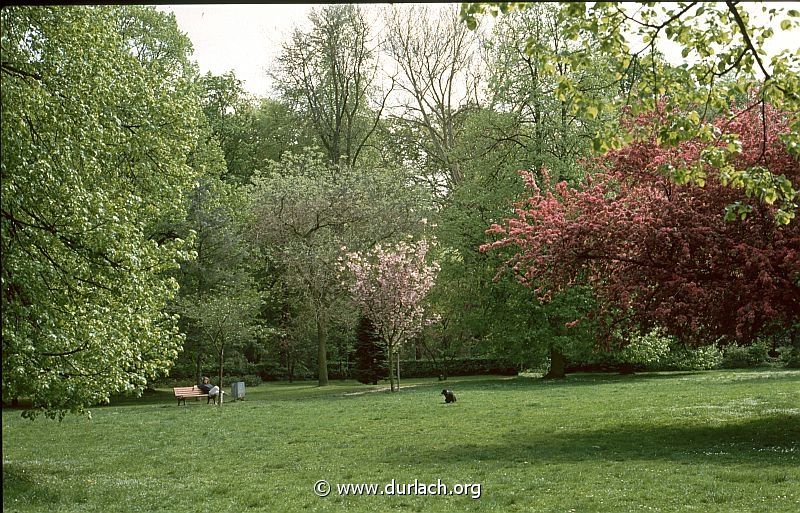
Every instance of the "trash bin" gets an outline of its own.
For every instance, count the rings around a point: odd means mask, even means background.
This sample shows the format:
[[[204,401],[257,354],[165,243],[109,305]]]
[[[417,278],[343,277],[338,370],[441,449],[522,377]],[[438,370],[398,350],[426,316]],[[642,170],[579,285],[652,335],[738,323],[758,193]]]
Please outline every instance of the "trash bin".
[[[245,383],[241,381],[239,382],[232,382],[232,400],[244,400],[245,394]]]

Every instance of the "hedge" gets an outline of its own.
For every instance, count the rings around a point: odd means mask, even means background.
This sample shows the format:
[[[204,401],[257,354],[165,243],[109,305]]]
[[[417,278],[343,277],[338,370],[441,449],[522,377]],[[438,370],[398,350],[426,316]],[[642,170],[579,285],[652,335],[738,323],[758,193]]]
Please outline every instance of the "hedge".
[[[433,360],[400,360],[400,378],[422,378],[475,375],[500,375],[513,376],[518,374],[517,366],[505,360],[490,358],[457,358],[445,360],[437,360],[434,364]],[[346,364],[342,362],[330,362],[328,366],[328,379],[352,379],[353,363]]]

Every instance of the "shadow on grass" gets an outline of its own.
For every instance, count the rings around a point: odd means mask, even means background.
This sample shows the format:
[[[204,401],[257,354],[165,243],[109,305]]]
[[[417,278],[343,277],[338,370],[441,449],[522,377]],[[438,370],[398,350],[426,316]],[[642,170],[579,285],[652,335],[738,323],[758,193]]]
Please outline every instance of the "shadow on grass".
[[[112,396],[109,405],[100,405],[100,407],[113,406],[127,406],[140,405],[178,403],[171,390],[151,389],[147,389],[143,391],[142,395],[138,397],[134,395],[120,395]],[[205,402],[205,397],[202,401]]]
[[[674,380],[684,378],[701,378],[706,376],[724,381],[737,382],[764,382],[764,380],[795,381],[800,382],[800,371],[791,373],[794,369],[776,368],[754,368],[717,371],[677,371],[645,372],[629,374],[611,373],[571,373],[561,379],[545,379],[540,377],[520,376],[496,380],[495,384],[503,384],[510,387],[541,387],[548,388],[592,386],[607,384],[625,384],[644,383],[652,381]],[[482,386],[485,382],[476,385]]]
[[[624,425],[584,432],[550,433],[512,433],[492,444],[466,444],[415,454],[412,461],[396,461],[396,463],[462,463],[468,461],[550,462],[557,463],[596,460],[609,461],[662,460],[688,464],[697,463],[725,465],[747,463],[782,465],[797,467],[800,456],[800,415],[778,414],[739,422],[730,421],[720,425],[697,425],[693,426],[644,424],[638,425]],[[390,460],[404,452],[399,450],[389,452]]]
[[[14,506],[21,506],[14,501],[45,506],[55,506],[62,500],[58,489],[46,484],[38,482],[43,480],[43,473],[53,474],[49,472],[43,472],[42,468],[37,468],[33,471],[17,464],[11,463],[7,464],[3,463],[3,510],[14,510]]]

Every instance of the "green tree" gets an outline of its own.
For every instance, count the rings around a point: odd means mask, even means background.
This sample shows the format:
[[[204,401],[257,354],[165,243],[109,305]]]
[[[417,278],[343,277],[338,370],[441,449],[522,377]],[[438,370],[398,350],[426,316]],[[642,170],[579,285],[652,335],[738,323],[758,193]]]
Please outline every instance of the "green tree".
[[[375,327],[367,317],[361,315],[356,332],[356,342],[354,350],[355,365],[353,370],[355,379],[364,384],[377,384],[379,379],[383,379],[388,376],[387,361],[384,345],[376,333]]]
[[[530,169],[537,173],[544,165],[559,179],[577,182],[584,172],[578,161],[591,153],[591,138],[599,123],[599,119],[588,119],[575,111],[580,93],[594,98],[613,95],[599,86],[610,71],[602,59],[596,58],[593,70],[576,70],[562,64],[548,74],[546,57],[574,44],[563,37],[559,30],[557,9],[549,5],[536,5],[524,11],[512,13],[498,21],[486,43],[486,107],[472,109],[462,116],[452,152],[460,157],[461,180],[442,201],[437,232],[443,250],[441,274],[432,295],[442,319],[441,325],[430,331],[435,342],[430,349],[444,356],[458,352],[489,353],[513,358],[521,363],[536,366],[549,356],[556,368],[575,354],[573,345],[584,346],[585,339],[571,344],[567,332],[562,334],[557,322],[549,322],[558,317],[557,312],[573,302],[565,297],[561,307],[533,308],[527,302],[534,299],[531,295],[504,282],[493,282],[499,260],[477,251],[486,239],[485,226],[512,213],[512,204],[525,190],[516,170]],[[559,96],[557,86],[565,78],[575,78],[576,92]],[[521,34],[534,34],[535,44],[528,53]],[[509,311],[512,304],[521,312]]]
[[[244,89],[241,81],[231,71],[219,76],[209,73],[199,78],[198,85],[204,111],[210,130],[209,136],[219,143],[225,159],[226,169],[222,176],[226,182],[240,185],[249,184],[250,178],[256,170],[264,170],[268,160],[279,160],[285,151],[299,152],[304,147],[314,145],[314,139],[308,120],[294,111],[286,102],[269,98],[257,99],[248,94]]]
[[[254,159],[255,155],[257,136],[255,128],[256,113],[255,100],[247,95],[241,84],[232,71],[219,76],[208,73],[198,79],[202,100],[203,110],[213,136],[217,140],[224,155],[226,166],[226,172],[222,178],[232,183],[244,184],[249,182],[249,178],[253,171],[260,163]]]
[[[300,153],[304,148],[314,146],[314,136],[309,124],[308,119],[296,112],[285,102],[265,97],[256,108],[254,126],[256,142],[254,160],[262,165],[253,167],[261,170],[267,160],[280,161],[285,153]]]
[[[186,220],[172,227],[179,234],[194,233],[193,246],[196,258],[183,263],[176,276],[180,286],[179,299],[175,306],[175,312],[181,315],[181,331],[186,334],[183,353],[179,356],[179,364],[183,369],[188,364],[194,367],[195,377],[199,379],[203,360],[208,353],[219,356],[220,341],[209,336],[209,327],[201,314],[207,309],[224,310],[222,303],[232,301],[240,312],[246,311],[251,317],[247,319],[237,317],[236,321],[247,325],[242,329],[257,331],[255,327],[262,324],[260,317],[260,306],[254,310],[248,306],[253,302],[250,298],[259,295],[259,288],[251,271],[258,259],[258,253],[251,248],[245,234],[245,223],[246,199],[243,189],[239,186],[222,181],[219,177],[205,176],[201,185],[191,191]],[[247,337],[235,337],[232,330],[223,330],[224,337],[243,339]],[[238,349],[242,344],[228,345],[230,357],[230,349]],[[257,338],[253,336],[243,342],[255,343]],[[225,322],[235,322],[229,318]]]
[[[189,243],[159,230],[165,220],[182,218],[185,194],[197,179],[199,167],[190,166],[191,153],[198,147],[200,110],[188,72],[188,41],[178,32],[174,18],[147,8],[88,7],[9,7],[0,11],[2,30],[2,323],[3,401],[20,396],[32,399],[34,407],[26,415],[62,416],[108,400],[111,394],[142,389],[147,381],[170,367],[184,338],[178,333],[177,318],[164,310],[178,286],[168,272],[190,256]]]
[[[260,334],[261,327],[257,320],[261,305],[261,298],[254,284],[249,281],[246,275],[238,274],[233,281],[228,281],[212,291],[207,291],[196,296],[183,296],[179,304],[182,315],[190,320],[199,339],[211,349],[217,358],[218,368],[218,386],[223,387],[223,374],[226,350],[241,349]]]
[[[358,162],[380,120],[386,97],[377,95],[376,78],[378,70],[375,51],[371,44],[370,28],[359,6],[338,4],[312,10],[308,18],[312,26],[308,33],[296,28],[290,40],[283,45],[277,69],[273,74],[277,89],[283,99],[304,117],[330,161],[353,166]]]

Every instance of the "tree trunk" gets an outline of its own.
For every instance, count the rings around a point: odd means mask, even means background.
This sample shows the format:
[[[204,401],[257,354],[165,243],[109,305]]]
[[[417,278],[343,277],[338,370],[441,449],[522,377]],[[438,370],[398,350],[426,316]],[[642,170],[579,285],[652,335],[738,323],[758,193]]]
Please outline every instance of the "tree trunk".
[[[195,374],[196,376],[195,383],[199,385],[202,381],[202,353],[198,352],[196,357],[195,364]]]
[[[326,334],[324,326],[323,320],[319,314],[317,317],[317,330],[318,352],[318,364],[319,386],[328,386],[327,358],[326,347]]]
[[[224,345],[220,347],[219,356],[219,375],[218,386],[220,390],[220,395],[223,387],[223,379],[224,357]]]
[[[390,388],[393,393],[395,390],[395,382],[394,377],[395,377],[392,346],[387,344],[387,351],[389,374],[390,384]]]
[[[548,372],[544,377],[546,379],[560,379],[565,377],[566,358],[565,357],[561,350],[551,345],[549,352],[550,352],[550,368]]]

